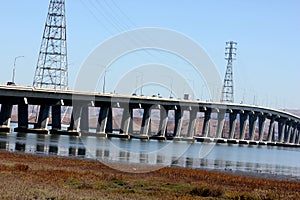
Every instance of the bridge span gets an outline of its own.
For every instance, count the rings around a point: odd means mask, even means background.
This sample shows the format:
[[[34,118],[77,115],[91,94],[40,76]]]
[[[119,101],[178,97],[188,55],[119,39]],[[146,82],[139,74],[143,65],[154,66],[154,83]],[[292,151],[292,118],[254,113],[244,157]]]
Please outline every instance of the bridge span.
[[[26,132],[48,134],[90,135],[110,137],[150,139],[166,140],[166,139],[208,142],[251,144],[292,146],[299,146],[300,138],[300,117],[284,111],[275,109],[251,105],[229,103],[211,102],[170,98],[127,95],[111,94],[103,94],[95,92],[64,91],[29,87],[11,86],[0,85],[0,102],[1,106],[0,117],[0,132],[11,132],[10,124],[13,106],[17,106],[18,119],[17,126],[14,130],[16,132]],[[72,108],[72,115],[67,129],[62,128],[62,106],[67,106]],[[91,107],[99,108],[97,116],[97,125],[94,132],[91,131],[89,111]],[[29,106],[33,106],[39,107],[37,120],[33,124],[35,125],[30,129],[29,116]],[[143,115],[137,131],[133,128],[134,119],[133,113],[135,109],[139,110]],[[120,110],[121,120],[118,130],[114,130],[114,120],[113,110],[117,108]],[[155,130],[151,127],[151,121],[158,121]],[[154,109],[159,114],[155,119],[151,113]]]

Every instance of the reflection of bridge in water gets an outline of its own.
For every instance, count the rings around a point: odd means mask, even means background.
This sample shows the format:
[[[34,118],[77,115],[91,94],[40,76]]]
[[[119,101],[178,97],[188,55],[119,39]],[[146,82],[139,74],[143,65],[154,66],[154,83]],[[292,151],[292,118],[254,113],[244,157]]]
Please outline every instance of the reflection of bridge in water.
[[[32,154],[52,156],[75,157],[84,158],[101,161],[108,164],[117,163],[132,164],[133,167],[138,165],[163,166],[173,166],[197,169],[201,168],[210,169],[235,171],[236,170],[250,172],[287,175],[291,175],[296,177],[300,177],[299,163],[294,158],[298,152],[295,148],[290,152],[291,148],[281,147],[253,146],[250,149],[248,146],[232,144],[223,144],[213,145],[213,149],[208,156],[206,153],[201,156],[201,152],[205,152],[207,149],[211,149],[211,143],[195,143],[191,145],[185,142],[145,142],[135,139],[130,141],[115,139],[108,139],[101,137],[87,136],[89,137],[80,137],[57,135],[15,133],[11,134],[3,133],[0,136],[0,150],[4,150],[12,152],[22,152]],[[181,154],[176,153],[181,151]]]
[[[2,132],[10,132],[10,122],[13,106],[17,104],[18,116],[18,127],[13,130],[17,132],[24,132],[62,134],[75,135],[90,135],[126,138],[154,139],[163,140],[167,139],[196,141],[210,141],[234,143],[244,143],[295,146],[299,146],[300,138],[300,117],[291,114],[283,111],[262,107],[249,105],[225,103],[220,103],[150,97],[127,96],[114,94],[103,94],[87,92],[63,91],[58,91],[46,89],[36,89],[29,87],[5,86],[0,86],[0,101],[1,105],[0,120],[0,124]],[[72,116],[67,130],[63,130],[62,125],[62,116],[61,112],[62,106],[68,106],[72,107]],[[33,128],[29,127],[28,117],[29,109],[29,105],[39,105],[39,114],[36,122]],[[100,108],[97,126],[94,132],[91,132],[89,121],[89,111],[93,108]],[[133,130],[133,114],[134,110],[140,110],[143,116],[139,128],[138,133]],[[118,108],[122,116],[117,132],[113,124],[114,118],[112,110]],[[151,113],[156,110],[159,114],[158,120],[159,120],[156,130],[151,129],[151,120],[153,121]],[[174,118],[172,130],[170,130],[170,115],[173,114]],[[183,125],[184,121],[188,121],[186,130],[184,130]],[[201,123],[201,131],[196,127]],[[48,124],[50,118],[52,124]]]

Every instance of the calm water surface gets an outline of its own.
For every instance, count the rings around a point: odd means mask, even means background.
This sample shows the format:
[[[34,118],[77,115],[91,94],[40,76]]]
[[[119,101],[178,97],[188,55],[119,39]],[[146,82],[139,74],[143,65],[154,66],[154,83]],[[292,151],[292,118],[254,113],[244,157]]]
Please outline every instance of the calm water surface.
[[[78,157],[98,160],[107,163],[122,162],[134,164],[145,164],[153,166],[177,166],[191,168],[195,168],[249,172],[274,174],[287,176],[291,176],[300,180],[300,148],[248,145],[224,144],[205,143],[195,142],[195,143],[167,141],[160,141],[152,140],[148,141],[134,140],[124,140],[117,138],[113,138],[109,139],[89,136],[87,137],[77,137],[53,135],[44,135],[17,133],[0,133],[0,151],[21,152],[32,154],[53,155],[71,157]]]

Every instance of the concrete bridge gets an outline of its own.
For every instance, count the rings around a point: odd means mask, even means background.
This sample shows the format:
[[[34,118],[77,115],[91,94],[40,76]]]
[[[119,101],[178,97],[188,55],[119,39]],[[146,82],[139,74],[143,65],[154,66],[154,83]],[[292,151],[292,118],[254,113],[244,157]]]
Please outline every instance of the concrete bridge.
[[[269,108],[250,105],[227,103],[209,102],[190,100],[173,99],[157,97],[135,96],[112,94],[104,94],[93,92],[61,91],[28,87],[12,86],[0,86],[0,102],[1,106],[0,117],[0,132],[11,132],[10,124],[13,106],[16,105],[18,112],[18,126],[13,130],[17,132],[25,132],[49,134],[90,135],[109,137],[150,139],[166,140],[167,139],[207,142],[211,142],[271,145],[294,146],[299,146],[300,138],[300,117],[294,115],[283,111]],[[101,108],[97,116],[98,120],[96,130],[92,133],[89,121],[89,107]],[[69,125],[66,130],[62,128],[62,106],[67,106],[72,107],[72,114]],[[39,106],[37,120],[31,128],[29,126],[29,105],[35,105]],[[142,118],[138,132],[133,130],[133,111],[136,109],[142,111]],[[122,114],[120,126],[118,130],[114,130],[113,125],[114,116],[112,110],[116,108],[120,109]],[[159,113],[158,121],[158,127],[155,132],[151,129],[152,111],[155,110]],[[169,124],[171,120],[173,124],[171,131]],[[183,125],[187,127],[185,132]],[[48,123],[51,117],[51,124]],[[171,118],[170,113],[173,114]]]

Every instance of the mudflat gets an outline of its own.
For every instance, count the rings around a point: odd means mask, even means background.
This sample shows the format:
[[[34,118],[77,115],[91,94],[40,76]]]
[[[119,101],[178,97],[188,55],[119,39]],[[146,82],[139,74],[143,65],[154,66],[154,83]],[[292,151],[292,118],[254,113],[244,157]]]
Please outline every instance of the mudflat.
[[[283,176],[279,177],[273,176],[264,176],[239,173],[233,172],[229,173],[205,170],[186,169],[182,168],[166,167],[158,169],[154,168],[149,170],[149,166],[139,166],[119,164],[113,168],[124,169],[124,171],[115,170],[100,162],[96,161],[81,159],[31,155],[18,153],[0,152],[0,199],[112,199],[209,199],[300,199],[300,182],[296,180],[287,179]],[[140,172],[147,168],[148,173],[131,173],[123,172],[138,167]]]

